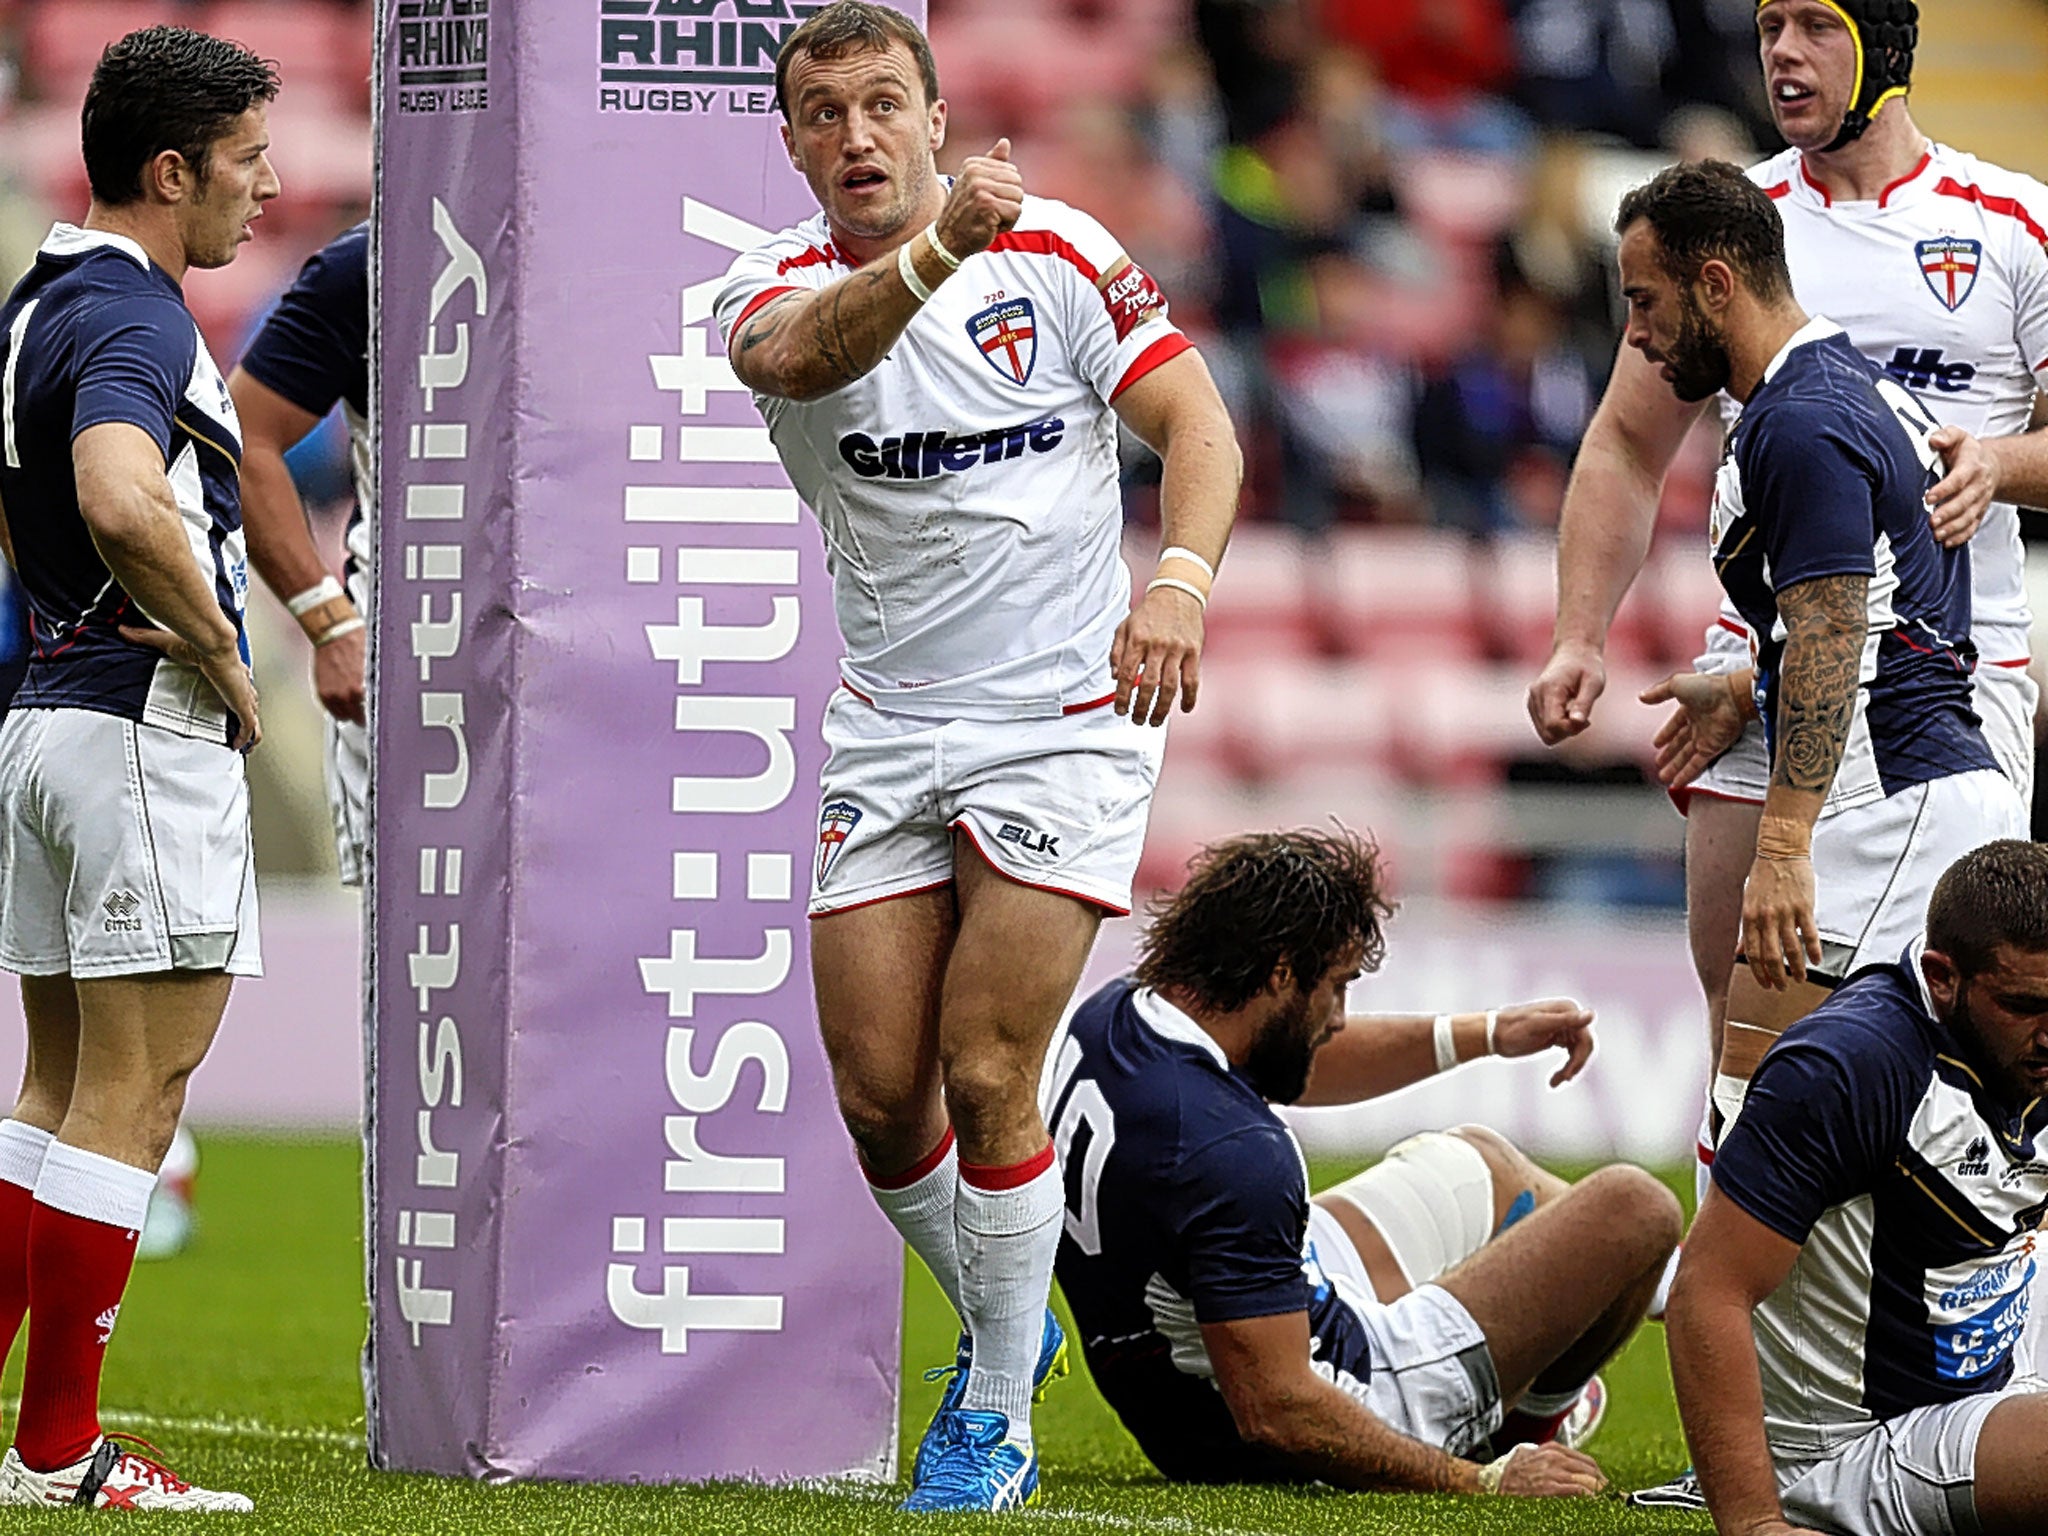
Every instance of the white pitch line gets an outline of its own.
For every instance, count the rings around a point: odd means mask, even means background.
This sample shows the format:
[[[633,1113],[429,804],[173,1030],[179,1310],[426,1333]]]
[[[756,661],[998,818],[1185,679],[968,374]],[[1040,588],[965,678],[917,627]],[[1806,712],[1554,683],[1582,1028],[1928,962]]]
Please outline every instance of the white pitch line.
[[[1204,1524],[1179,1517],[1164,1515],[1133,1517],[1086,1509],[1056,1509],[1032,1505],[1020,1513],[1033,1521],[1072,1521],[1116,1530],[1185,1532],[1192,1536],[1261,1536],[1261,1533]]]
[[[124,1409],[105,1409],[100,1416],[118,1428],[132,1426],[156,1431],[315,1444],[343,1448],[362,1449],[365,1445],[364,1433],[312,1427],[284,1427],[249,1419],[171,1417]]]

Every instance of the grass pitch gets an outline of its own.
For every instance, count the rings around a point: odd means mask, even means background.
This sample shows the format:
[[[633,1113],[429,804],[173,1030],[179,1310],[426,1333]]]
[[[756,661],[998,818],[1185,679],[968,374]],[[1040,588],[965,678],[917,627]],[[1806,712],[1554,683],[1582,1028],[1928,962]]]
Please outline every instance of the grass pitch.
[[[248,1533],[689,1532],[775,1536],[798,1532],[931,1531],[935,1520],[894,1514],[902,1489],[845,1495],[726,1485],[697,1488],[605,1488],[539,1484],[500,1487],[367,1470],[357,1358],[365,1324],[359,1244],[359,1155],[353,1143],[210,1138],[203,1144],[200,1235],[184,1257],[137,1268],[105,1377],[106,1425],[152,1439],[180,1473],[204,1485],[240,1490],[256,1501],[253,1517],[132,1517]],[[1036,1418],[1045,1471],[1038,1506],[999,1520],[1022,1531],[1244,1536],[1305,1532],[1350,1536],[1435,1536],[1440,1533],[1710,1532],[1706,1517],[1630,1512],[1615,1496],[1566,1503],[1346,1494],[1318,1490],[1173,1488],[1157,1478],[1089,1383],[1076,1346],[1074,1376],[1055,1386]],[[1662,1480],[1685,1461],[1659,1329],[1651,1325],[1608,1370],[1611,1409],[1593,1450],[1619,1489]],[[913,1261],[907,1302],[903,1466],[940,1390],[921,1381],[923,1367],[951,1359],[953,1325],[943,1299]],[[77,1531],[84,1515],[4,1510],[5,1528]],[[941,1530],[990,1522],[991,1516],[935,1517]],[[7,1380],[10,1411],[18,1383],[20,1349]]]

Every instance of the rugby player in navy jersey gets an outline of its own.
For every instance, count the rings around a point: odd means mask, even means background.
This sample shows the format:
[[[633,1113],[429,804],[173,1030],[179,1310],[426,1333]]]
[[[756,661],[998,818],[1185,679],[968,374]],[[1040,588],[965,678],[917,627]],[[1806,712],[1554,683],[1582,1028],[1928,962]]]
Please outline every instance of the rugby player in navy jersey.
[[[0,545],[24,588],[33,637],[26,677],[0,730],[0,966],[20,973],[29,1038],[25,1079],[12,1115],[0,1123],[0,1348],[31,1318],[19,1416],[0,1470],[0,1504],[247,1511],[246,1497],[191,1487],[133,1445],[101,1435],[97,1401],[101,1370],[159,1167],[180,1115],[187,1079],[208,1051],[235,976],[261,973],[244,752],[261,738],[242,615],[247,582],[236,480],[240,441],[233,403],[181,294],[187,270],[227,265],[280,185],[268,161],[267,107],[279,87],[273,67],[235,44],[160,25],[128,35],[103,53],[84,101],[81,140],[93,198],[83,226],[57,225],[0,312]]]
[[[1097,1385],[1151,1461],[1171,1479],[1202,1482],[1319,1480],[1347,1488],[1571,1497],[1605,1487],[1597,1464],[1556,1435],[1596,1372],[1639,1325],[1677,1239],[1682,1213],[1670,1192],[1640,1168],[1609,1166],[1569,1188],[1480,1127],[1409,1140],[1376,1167],[1310,1201],[1304,1156],[1271,1104],[1338,1105],[1387,1094],[1479,1055],[1566,1051],[1552,1086],[1574,1077],[1592,1053],[1591,1014],[1564,1000],[1467,1015],[1345,1018],[1345,988],[1381,960],[1386,915],[1375,850],[1342,831],[1250,834],[1204,850],[1180,893],[1155,909],[1136,971],[1088,998],[1054,1040],[1042,1098],[1065,1174],[1066,1208],[1056,1267]]]
[[[326,778],[342,883],[362,884],[367,837],[368,741],[365,727],[367,618],[371,600],[371,513],[374,507],[368,422],[369,228],[367,222],[349,228],[306,261],[294,283],[265,320],[227,380],[244,433],[240,484],[251,564],[297,620],[314,648],[313,674],[316,693],[328,714]],[[319,554],[285,457],[339,403],[348,429],[355,502],[346,528],[342,580],[338,582]]]
[[[2026,806],[1995,758],[1972,706],[1970,550],[1940,546],[1930,528],[1923,496],[1940,475],[1936,424],[1909,392],[1854,349],[1838,325],[1806,313],[1793,297],[1780,218],[1768,194],[1731,165],[1713,162],[1670,168],[1623,199],[1616,223],[1629,345],[1642,352],[1682,399],[1704,399],[1723,389],[1744,406],[1717,471],[1708,535],[1719,579],[1756,641],[1754,668],[1727,674],[1679,673],[1642,696],[1683,705],[1656,738],[1664,782],[1683,787],[1761,717],[1772,770],[1743,896],[1740,957],[1730,978],[1726,1029],[1712,1093],[1721,1135],[1739,1113],[1749,1077],[1770,1043],[1859,967],[1892,959],[1919,930],[1935,880],[1961,855],[1996,838],[2026,835]]]
[[[2048,1126],[2048,847],[2001,840],[1966,854],[1939,879],[1926,916],[1926,933],[1901,956],[1861,972],[1770,1048],[1753,1080],[1742,1115],[1721,1142],[1711,1188],[1686,1245],[1667,1316],[1674,1385],[1698,1475],[1719,1531],[1778,1536],[1811,1528],[1868,1536],[1992,1536],[2048,1530],[2048,1394],[2010,1390],[2048,1188],[2042,1133]]]

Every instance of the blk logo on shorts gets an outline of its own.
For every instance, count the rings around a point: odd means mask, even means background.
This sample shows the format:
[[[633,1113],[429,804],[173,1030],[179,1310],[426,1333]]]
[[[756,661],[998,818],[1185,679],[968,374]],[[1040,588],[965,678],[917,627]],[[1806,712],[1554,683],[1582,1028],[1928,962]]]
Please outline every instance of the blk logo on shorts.
[[[141,932],[143,925],[141,918],[137,915],[143,903],[132,891],[116,889],[105,898],[102,905],[107,917],[104,928],[107,933],[128,932]]]
[[[998,840],[1016,845],[1021,851],[1054,858],[1058,857],[1057,836],[1012,822],[1004,822],[998,830]]]
[[[998,374],[1021,386],[1028,381],[1035,363],[1036,341],[1035,307],[1029,297],[1001,300],[974,315],[965,323],[968,333],[976,347]]]
[[[821,810],[817,864],[817,879],[822,884],[852,831],[862,816],[860,809],[849,802],[842,800],[826,804]]]

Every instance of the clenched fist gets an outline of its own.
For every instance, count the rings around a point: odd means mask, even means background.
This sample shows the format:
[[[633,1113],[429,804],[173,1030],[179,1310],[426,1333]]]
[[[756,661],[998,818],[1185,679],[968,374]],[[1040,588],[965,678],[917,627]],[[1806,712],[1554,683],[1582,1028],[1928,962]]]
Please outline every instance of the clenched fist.
[[[967,158],[935,223],[937,238],[954,257],[962,258],[985,249],[1001,234],[1013,228],[1021,215],[1024,189],[1020,170],[1009,160],[1011,143],[1007,137],[998,140],[987,155]]]

